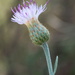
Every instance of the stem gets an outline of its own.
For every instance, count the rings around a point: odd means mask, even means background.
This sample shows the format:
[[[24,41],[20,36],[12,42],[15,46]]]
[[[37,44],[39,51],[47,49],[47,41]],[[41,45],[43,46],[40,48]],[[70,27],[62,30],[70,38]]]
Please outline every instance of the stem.
[[[45,43],[41,45],[44,51],[46,58],[48,68],[49,74],[50,75],[54,75],[52,65],[50,53],[49,48],[47,43]]]

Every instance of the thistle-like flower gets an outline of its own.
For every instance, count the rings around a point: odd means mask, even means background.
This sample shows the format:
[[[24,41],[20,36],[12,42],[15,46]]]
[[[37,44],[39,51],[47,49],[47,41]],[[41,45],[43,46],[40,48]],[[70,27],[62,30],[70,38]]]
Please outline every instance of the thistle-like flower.
[[[52,65],[51,58],[49,50],[49,48],[46,42],[49,40],[50,34],[48,30],[45,28],[47,27],[45,27],[40,23],[38,19],[39,15],[45,11],[46,10],[46,6],[48,2],[43,6],[41,5],[42,6],[38,6],[36,2],[32,0],[29,1],[31,2],[27,1],[25,1],[27,2],[23,1],[23,5],[21,5],[19,4],[17,8],[15,6],[14,9],[11,9],[14,14],[12,19],[11,17],[11,21],[14,22],[15,22],[21,25],[24,24],[26,25],[29,31],[30,37],[33,43],[39,45],[41,45],[42,49],[43,48],[46,58],[48,68],[49,74],[50,75],[55,75],[57,69],[58,61],[58,55],[56,58],[54,69],[54,71]]]
[[[11,17],[11,21],[14,22],[15,22],[21,25],[24,24],[27,26],[30,34],[30,37],[33,43],[38,45],[42,45],[43,43],[48,41],[50,35],[49,32],[38,20],[39,15],[45,11],[46,10],[46,6],[48,2],[45,4],[43,5],[45,6],[40,5],[42,6],[38,6],[36,2],[32,0],[28,1],[23,1],[23,3],[21,6],[20,4],[16,7],[18,8],[14,7],[14,9],[11,9],[14,14],[12,19]]]

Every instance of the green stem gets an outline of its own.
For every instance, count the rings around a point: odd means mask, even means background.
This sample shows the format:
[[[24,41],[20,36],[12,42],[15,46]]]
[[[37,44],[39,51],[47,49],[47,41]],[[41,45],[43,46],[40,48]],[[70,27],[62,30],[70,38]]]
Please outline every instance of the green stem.
[[[47,43],[45,43],[41,45],[44,51],[46,58],[48,68],[49,74],[50,75],[54,75],[53,69],[52,66],[51,58],[49,48]]]

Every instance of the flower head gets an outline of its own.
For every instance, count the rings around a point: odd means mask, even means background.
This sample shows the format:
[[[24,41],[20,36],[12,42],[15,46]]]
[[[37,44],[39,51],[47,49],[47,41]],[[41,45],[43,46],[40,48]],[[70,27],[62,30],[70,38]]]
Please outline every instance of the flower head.
[[[21,6],[20,4],[16,7],[13,8],[15,9],[11,9],[14,14],[12,19],[11,17],[11,21],[14,22],[18,23],[19,24],[25,24],[33,18],[36,19],[38,19],[39,15],[45,11],[46,10],[46,6],[48,2],[45,4],[43,5],[45,6],[40,5],[39,7],[36,2],[32,0],[28,1],[25,1],[23,0],[23,4]]]
[[[23,5],[21,5],[19,4],[17,8],[15,6],[14,9],[12,9],[13,14],[14,12],[13,18],[11,18],[12,22],[15,22],[19,24],[24,24],[28,27],[29,33],[31,39],[34,44],[41,45],[45,42],[47,42],[50,36],[49,32],[38,20],[39,15],[46,10],[46,8],[47,2],[44,6],[40,5],[42,6],[38,6],[36,2],[32,0],[29,1],[31,2],[25,1],[27,2],[23,1]]]

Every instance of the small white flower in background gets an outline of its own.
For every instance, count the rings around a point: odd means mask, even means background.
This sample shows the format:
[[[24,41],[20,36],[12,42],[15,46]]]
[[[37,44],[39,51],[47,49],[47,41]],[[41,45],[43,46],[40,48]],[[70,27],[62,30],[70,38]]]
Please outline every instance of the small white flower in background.
[[[21,6],[20,4],[16,7],[13,8],[15,9],[11,9],[14,14],[12,19],[11,17],[11,21],[14,22],[15,22],[21,25],[24,24],[25,24],[33,18],[36,20],[38,20],[39,15],[45,11],[46,10],[46,6],[48,2],[47,2],[43,5],[38,6],[36,2],[32,0],[28,1],[25,1],[23,0],[23,4]]]

